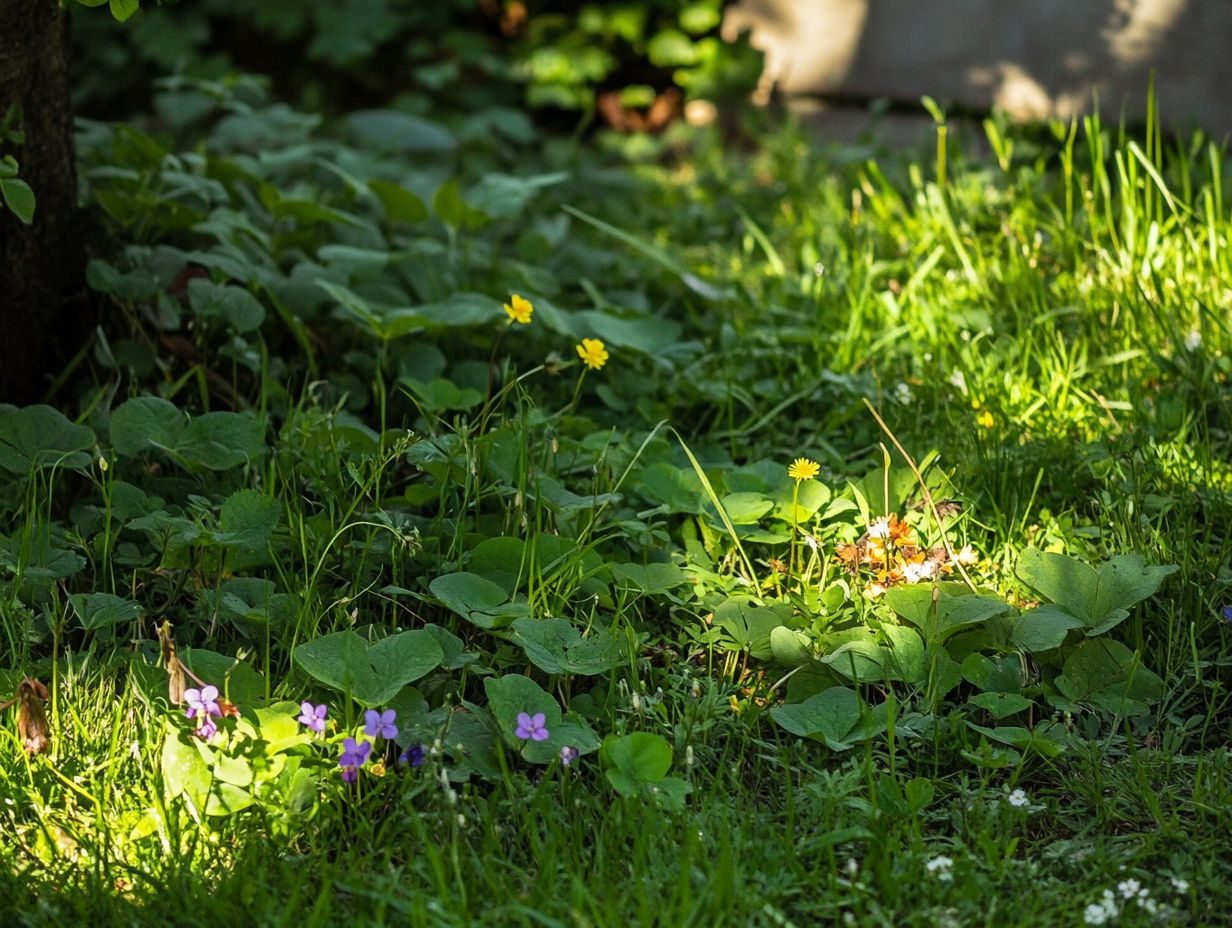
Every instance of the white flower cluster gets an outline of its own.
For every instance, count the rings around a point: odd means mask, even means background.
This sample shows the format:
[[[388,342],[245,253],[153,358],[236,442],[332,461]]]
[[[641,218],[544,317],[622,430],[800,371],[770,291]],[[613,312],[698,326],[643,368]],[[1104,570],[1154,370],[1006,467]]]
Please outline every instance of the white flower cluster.
[[[1143,886],[1138,879],[1128,878],[1118,883],[1115,892],[1109,888],[1103,891],[1099,902],[1088,904],[1084,912],[1084,924],[1092,926],[1100,926],[1112,923],[1121,915],[1125,907],[1133,904],[1147,914],[1159,918],[1167,918],[1175,914],[1174,910],[1151,897],[1149,889]],[[1175,892],[1183,894],[1189,890],[1189,883],[1184,879],[1173,877],[1170,881]]]
[[[940,855],[929,860],[926,864],[926,868],[928,872],[935,875],[938,880],[943,881],[950,881],[953,877],[952,873],[953,859],[944,855]]]

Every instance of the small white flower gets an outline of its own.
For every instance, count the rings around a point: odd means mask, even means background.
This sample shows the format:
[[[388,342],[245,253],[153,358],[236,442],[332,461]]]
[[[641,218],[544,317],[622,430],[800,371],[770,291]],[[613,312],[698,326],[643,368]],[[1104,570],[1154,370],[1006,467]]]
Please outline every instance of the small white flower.
[[[889,528],[887,519],[883,517],[876,520],[868,526],[867,532],[870,538],[889,538]]]
[[[1008,795],[1007,800],[1012,807],[1019,808],[1027,807],[1030,803],[1030,799],[1022,788],[1017,788]]]
[[[1092,903],[1087,906],[1084,913],[1084,924],[1092,926],[1102,926],[1107,922],[1108,918],[1104,908],[1101,905]]]
[[[1123,899],[1128,899],[1138,895],[1142,887],[1138,880],[1134,879],[1128,879],[1117,884],[1117,890]]]
[[[931,578],[935,571],[935,564],[931,561],[926,561],[919,563],[908,563],[903,566],[903,575],[905,580],[909,583],[917,583],[925,579]]]
[[[929,873],[935,874],[938,880],[944,881],[948,881],[952,879],[952,874],[951,869],[954,862],[949,856],[941,855],[929,860],[926,864],[926,868]]]
[[[1189,882],[1182,878],[1173,877],[1171,880],[1171,884],[1176,892],[1183,894],[1188,893],[1189,887]]]
[[[967,386],[964,373],[960,369],[955,369],[948,379],[949,383],[965,395],[967,392]]]
[[[1191,352],[1195,351],[1201,346],[1202,340],[1201,333],[1197,328],[1191,330],[1184,338],[1184,347]]]
[[[904,382],[899,382],[895,388],[895,398],[901,405],[908,405],[913,402],[914,396],[908,384]]]

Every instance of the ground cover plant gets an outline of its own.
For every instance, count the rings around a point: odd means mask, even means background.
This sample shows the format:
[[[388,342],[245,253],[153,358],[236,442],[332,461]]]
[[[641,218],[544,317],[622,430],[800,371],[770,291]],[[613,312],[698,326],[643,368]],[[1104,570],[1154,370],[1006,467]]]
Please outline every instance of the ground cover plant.
[[[1228,906],[1228,386],[1226,157],[1219,146],[1084,123],[1026,132],[986,123],[990,157],[816,148],[798,128],[760,113],[746,136],[676,123],[660,136],[559,137],[506,110],[370,107],[327,119],[276,100],[260,77],[183,77],[160,83],[152,116],[80,126],[81,181],[99,234],[86,276],[106,316],[47,404],[0,408],[0,701],[7,701],[0,754],[1,896],[6,925],[85,919],[91,924],[805,924],[914,925],[1221,924]]]

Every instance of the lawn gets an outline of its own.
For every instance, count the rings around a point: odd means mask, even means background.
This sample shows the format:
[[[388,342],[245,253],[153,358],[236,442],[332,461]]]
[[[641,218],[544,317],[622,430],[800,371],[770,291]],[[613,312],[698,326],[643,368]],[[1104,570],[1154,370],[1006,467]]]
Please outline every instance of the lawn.
[[[560,136],[505,108],[435,120],[382,108],[323,118],[275,101],[260,81],[171,81],[157,97],[158,119],[80,125],[81,181],[97,236],[87,274],[105,318],[46,406],[0,407],[0,697],[20,697],[0,719],[0,923],[7,925],[868,925],[1223,925],[1232,904],[1232,768],[1228,756],[1230,439],[1227,157],[1218,144],[1097,122],[1015,129],[993,119],[920,152],[825,146],[769,111],[651,135]],[[43,708],[47,749],[25,751]]]

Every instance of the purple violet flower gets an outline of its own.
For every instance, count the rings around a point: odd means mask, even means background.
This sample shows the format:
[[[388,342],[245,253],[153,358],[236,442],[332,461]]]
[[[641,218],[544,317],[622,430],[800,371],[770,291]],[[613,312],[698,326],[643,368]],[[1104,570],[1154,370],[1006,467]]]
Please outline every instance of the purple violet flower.
[[[296,720],[316,732],[321,733],[325,730],[325,721],[328,710],[326,704],[314,705],[309,701],[303,701],[301,705],[301,715]]]
[[[191,688],[184,691],[184,698],[187,704],[186,715],[191,718],[201,715],[220,717],[222,713],[217,701],[219,694],[218,688],[210,684],[201,689]]]
[[[202,714],[199,717],[195,735],[203,740],[207,741],[214,737],[217,733],[217,726],[208,715]]]
[[[398,757],[398,765],[409,765],[414,768],[422,765],[425,759],[425,748],[421,745],[411,745]]]
[[[561,764],[566,767],[570,766],[575,759],[579,756],[579,750],[573,747],[566,745],[561,748]]]
[[[1232,623],[1232,605],[1224,606],[1222,610],[1222,618],[1227,622]]]
[[[398,730],[395,725],[396,712],[393,708],[383,712],[369,709],[365,713],[365,719],[364,734],[373,738],[379,736],[391,740],[397,737]]]
[[[517,726],[514,734],[519,738],[524,740],[545,741],[551,736],[545,726],[546,718],[545,713],[537,713],[532,716],[528,713],[522,712],[517,715]]]
[[[368,742],[358,742],[353,738],[349,737],[344,740],[343,751],[338,762],[342,770],[342,778],[344,782],[351,783],[356,781],[358,768],[364,765],[367,761],[372,749],[372,744]]]

